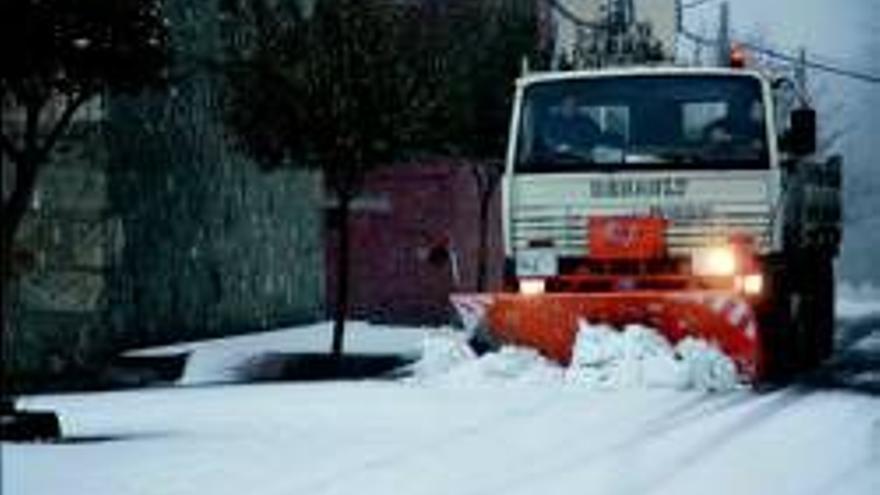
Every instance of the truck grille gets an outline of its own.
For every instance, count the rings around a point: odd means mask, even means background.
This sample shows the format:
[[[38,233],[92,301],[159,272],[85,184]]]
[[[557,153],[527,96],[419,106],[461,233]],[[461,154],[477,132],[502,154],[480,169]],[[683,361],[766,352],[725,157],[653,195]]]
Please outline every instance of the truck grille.
[[[687,255],[695,249],[727,239],[731,235],[737,233],[750,235],[756,240],[759,252],[768,252],[771,247],[772,232],[771,215],[767,204],[741,204],[715,205],[712,215],[701,218],[670,219],[665,236],[667,249],[671,255]],[[561,256],[582,256],[588,254],[588,219],[590,215],[613,216],[631,215],[633,211],[604,209],[587,212],[555,207],[531,207],[518,209],[511,223],[511,238],[514,250],[520,250],[536,244],[551,243]]]

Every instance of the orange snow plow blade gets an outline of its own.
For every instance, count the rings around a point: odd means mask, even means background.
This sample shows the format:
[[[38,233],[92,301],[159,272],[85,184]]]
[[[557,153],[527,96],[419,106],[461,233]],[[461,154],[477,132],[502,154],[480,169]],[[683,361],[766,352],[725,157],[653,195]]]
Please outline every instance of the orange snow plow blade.
[[[501,343],[531,347],[562,364],[569,363],[580,319],[594,324],[602,323],[621,328],[628,324],[641,324],[659,331],[673,344],[688,336],[699,338],[714,344],[735,362],[740,373],[754,381],[761,379],[763,366],[758,335],[758,324],[751,306],[741,297],[733,293],[720,291],[635,291],[623,293],[548,293],[537,295],[526,295],[511,293],[483,294],[457,294],[450,298],[466,328],[472,331],[480,327]]]

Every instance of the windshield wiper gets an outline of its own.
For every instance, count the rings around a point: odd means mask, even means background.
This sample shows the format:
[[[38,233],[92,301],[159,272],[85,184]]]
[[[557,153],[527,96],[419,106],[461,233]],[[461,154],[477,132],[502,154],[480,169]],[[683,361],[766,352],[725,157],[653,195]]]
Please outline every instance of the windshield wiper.
[[[704,164],[708,161],[705,155],[699,152],[689,151],[669,151],[660,154],[661,157],[675,163],[696,164],[694,165]]]
[[[596,163],[589,153],[581,153],[574,150],[560,149],[537,154],[521,162],[520,165],[531,169],[550,166],[565,166],[590,165]]]
[[[637,149],[633,152],[627,154],[626,159],[628,163],[656,163],[665,164],[674,163],[694,165],[701,165],[707,163],[708,160],[706,156],[698,151],[687,149],[660,148],[654,149]]]
[[[589,152],[580,152],[574,149],[557,149],[548,153],[551,162],[558,163],[561,165],[576,164],[593,164],[595,161]]]

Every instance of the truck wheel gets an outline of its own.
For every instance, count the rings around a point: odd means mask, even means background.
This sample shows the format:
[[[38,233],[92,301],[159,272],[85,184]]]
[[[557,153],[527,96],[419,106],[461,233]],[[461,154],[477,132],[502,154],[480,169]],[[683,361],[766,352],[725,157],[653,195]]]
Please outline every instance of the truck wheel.
[[[834,348],[835,328],[836,324],[834,311],[835,295],[835,282],[833,261],[829,259],[823,259],[815,274],[814,296],[815,348],[815,363],[818,364],[827,359],[832,355]]]
[[[469,328],[462,319],[460,314],[456,311],[452,311],[450,318],[451,326],[457,330],[467,335],[467,343],[478,356],[501,349],[500,343],[493,337],[484,324],[477,324],[476,326]]]
[[[783,382],[791,375],[793,364],[791,356],[792,343],[787,339],[789,335],[787,331],[788,325],[787,310],[783,308],[768,309],[761,319],[761,344],[763,359],[763,377],[770,382]]]
[[[793,309],[793,293],[791,289],[792,281],[788,279],[786,271],[779,266],[766,272],[767,290],[766,297],[757,308],[758,313],[764,370],[763,374],[769,382],[786,382],[795,372],[797,361],[796,357],[798,348],[795,327],[796,320]]]
[[[816,360],[816,352],[817,326],[815,320],[815,311],[816,305],[814,291],[806,284],[801,284],[798,291],[792,294],[790,305],[791,322],[789,330],[794,341],[792,356],[794,361],[793,368],[796,373],[813,367]]]
[[[479,356],[499,350],[501,346],[499,342],[493,337],[485,327],[480,326],[476,328],[474,332],[468,340],[469,345],[475,353]]]
[[[794,340],[793,354],[795,358],[794,370],[799,371],[812,369],[830,356],[833,350],[834,330],[835,326],[834,315],[834,284],[833,265],[830,259],[817,256],[819,262],[812,262],[809,266],[805,263],[800,265],[798,280],[792,281],[794,286],[789,304],[791,317],[789,329]]]
[[[818,263],[802,268],[802,281],[800,285],[800,291],[801,295],[800,308],[795,325],[798,331],[799,339],[799,358],[801,369],[812,369],[829,357],[833,349],[834,329],[834,286],[833,265],[830,259],[819,257]]]

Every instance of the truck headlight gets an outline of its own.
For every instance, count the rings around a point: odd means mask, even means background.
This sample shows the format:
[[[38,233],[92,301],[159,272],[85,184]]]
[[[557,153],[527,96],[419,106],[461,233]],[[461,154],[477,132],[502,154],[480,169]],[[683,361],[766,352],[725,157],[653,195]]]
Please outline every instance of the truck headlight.
[[[694,275],[703,276],[731,276],[735,274],[737,270],[737,257],[735,251],[730,247],[720,246],[716,247],[706,248],[695,251],[692,257],[692,267]]]
[[[545,289],[545,281],[542,279],[521,279],[519,282],[520,293],[524,295],[539,295],[544,293]]]
[[[760,295],[763,290],[764,281],[762,274],[752,274],[739,277],[736,283],[738,287],[744,294],[753,296]]]

